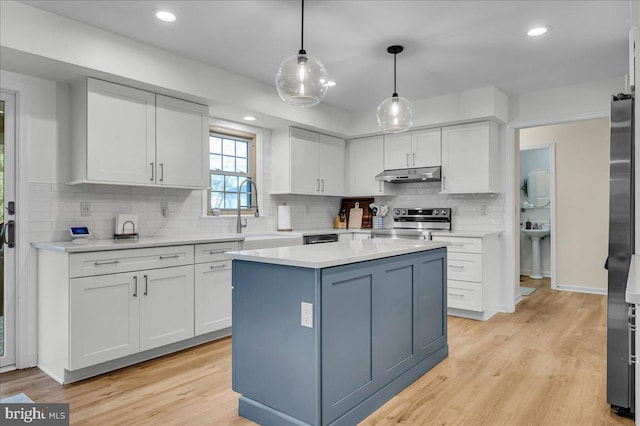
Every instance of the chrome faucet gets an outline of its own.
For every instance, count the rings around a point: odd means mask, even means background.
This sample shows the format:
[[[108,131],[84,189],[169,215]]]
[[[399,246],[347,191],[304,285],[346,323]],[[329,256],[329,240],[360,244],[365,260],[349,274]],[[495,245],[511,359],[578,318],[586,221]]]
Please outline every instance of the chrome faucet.
[[[241,233],[243,228],[247,228],[248,224],[246,219],[244,219],[244,225],[241,221],[241,207],[249,207],[247,208],[255,207],[255,217],[259,217],[258,198],[258,190],[256,185],[254,181],[250,178],[246,178],[238,185],[237,194],[237,217],[236,232]],[[255,206],[253,205],[241,206],[241,201],[240,195],[242,186],[249,181],[249,185],[253,185],[255,189],[255,198],[256,202]]]

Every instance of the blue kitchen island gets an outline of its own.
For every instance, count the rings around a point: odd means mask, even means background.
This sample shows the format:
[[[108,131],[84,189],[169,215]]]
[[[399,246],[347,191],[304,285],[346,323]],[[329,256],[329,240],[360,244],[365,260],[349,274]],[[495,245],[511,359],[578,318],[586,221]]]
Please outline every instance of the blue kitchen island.
[[[448,356],[446,310],[446,243],[408,240],[372,239],[313,245],[254,250],[227,253],[233,259],[233,307],[232,316],[233,390],[240,393],[239,414],[262,425],[355,425]]]

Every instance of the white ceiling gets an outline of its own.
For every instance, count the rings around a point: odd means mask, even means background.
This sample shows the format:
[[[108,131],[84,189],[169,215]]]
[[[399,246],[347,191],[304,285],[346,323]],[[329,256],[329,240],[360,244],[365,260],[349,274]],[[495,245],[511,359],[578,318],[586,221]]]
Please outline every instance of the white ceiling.
[[[510,95],[623,75],[627,73],[629,2],[625,0],[582,1],[496,1],[306,0],[305,5],[305,50],[323,62],[337,86],[330,88],[324,102],[351,111],[374,108],[392,93],[392,56],[385,52],[388,45],[403,44],[406,51],[398,56],[398,94],[412,100],[493,85]],[[239,74],[273,85],[279,63],[300,49],[300,2],[291,0],[143,1],[62,1],[49,0],[21,2],[94,26]],[[151,13],[158,8],[166,8],[175,12],[179,20],[171,24],[158,22]],[[554,30],[540,38],[529,38],[524,33],[534,25],[550,25]]]

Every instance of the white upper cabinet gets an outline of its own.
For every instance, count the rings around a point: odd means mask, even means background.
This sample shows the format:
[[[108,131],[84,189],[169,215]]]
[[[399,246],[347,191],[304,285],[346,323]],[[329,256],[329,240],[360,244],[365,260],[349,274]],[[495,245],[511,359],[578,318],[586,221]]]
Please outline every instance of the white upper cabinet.
[[[411,142],[411,133],[401,133],[395,134],[384,135],[384,170],[400,169],[410,167],[410,159],[412,151]]]
[[[197,189],[207,187],[207,167],[208,107],[159,95],[133,88],[89,78],[72,85],[72,183],[98,183],[124,185],[160,186]]]
[[[375,176],[383,171],[384,167],[384,149],[383,136],[368,137],[370,138],[357,139],[349,141],[347,149],[348,166],[347,171],[348,177],[349,193],[355,195],[384,195],[384,183],[380,181],[375,181]]]
[[[149,184],[151,175],[151,165],[155,160],[155,94],[148,92],[97,80],[89,79],[87,83],[85,113],[76,117],[86,116],[86,180],[120,183]]]
[[[339,196],[345,193],[345,141],[342,139],[292,127],[286,130],[274,131],[272,139],[272,155],[273,193],[311,194],[320,195],[332,195]]]
[[[439,166],[441,163],[441,128],[404,133],[387,135],[384,136],[384,166],[385,170],[419,167],[426,167]]]
[[[441,166],[441,129],[429,129],[415,132],[411,132],[412,146],[411,167],[426,167]]]
[[[207,152],[208,128],[207,117],[208,111],[204,106],[168,97],[156,95],[156,147],[157,173],[157,183],[167,186],[199,187],[206,185],[208,172],[207,158],[203,153]]]
[[[320,134],[318,147],[319,149],[319,175],[321,182],[320,190],[323,195],[343,195],[345,191],[345,140],[335,137]]]
[[[291,128],[290,139],[290,171],[291,175],[290,188],[292,193],[305,194],[320,193],[319,156],[319,151],[318,134],[300,129],[295,128]]]
[[[492,193],[499,192],[499,181],[500,173],[499,154],[498,131],[497,124],[488,121],[447,127],[442,129],[442,193]]]

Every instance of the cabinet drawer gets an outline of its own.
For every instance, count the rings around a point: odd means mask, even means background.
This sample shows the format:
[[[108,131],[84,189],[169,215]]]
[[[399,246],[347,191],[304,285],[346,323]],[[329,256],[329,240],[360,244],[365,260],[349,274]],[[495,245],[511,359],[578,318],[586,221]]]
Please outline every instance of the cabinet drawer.
[[[452,280],[447,280],[447,304],[449,308],[453,308],[477,311],[482,311],[482,284],[478,283],[474,283]]]
[[[482,255],[470,253],[450,253],[448,256],[447,263],[448,267],[447,271],[449,279],[462,281],[481,282],[482,280]]]
[[[482,253],[482,238],[457,237],[441,236],[433,236],[431,240],[436,241],[448,242],[449,244],[447,247],[449,253]]]
[[[229,242],[212,243],[204,244],[199,244],[195,246],[195,263],[201,263],[227,260],[224,255],[225,252],[239,250],[239,243],[236,241],[231,241]]]
[[[183,246],[176,246],[149,248],[105,251],[71,254],[69,262],[70,278],[135,271],[193,264],[194,260],[194,245],[185,245]]]

